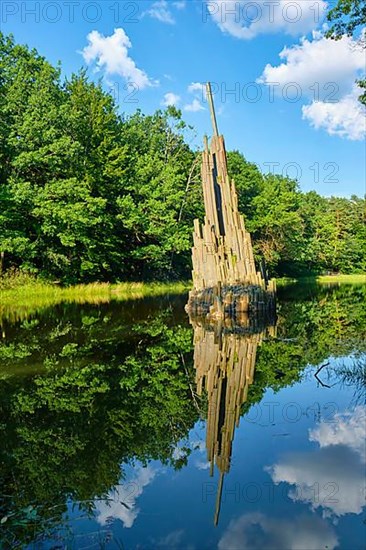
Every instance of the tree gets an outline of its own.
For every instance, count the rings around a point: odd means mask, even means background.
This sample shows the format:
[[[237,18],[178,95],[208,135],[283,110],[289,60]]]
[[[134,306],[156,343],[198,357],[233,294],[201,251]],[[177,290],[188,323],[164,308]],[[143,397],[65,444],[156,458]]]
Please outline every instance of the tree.
[[[178,275],[183,270],[172,266],[172,253],[179,264],[179,256],[187,267],[189,260],[189,253],[193,222],[193,217],[181,216],[181,208],[186,200],[186,189],[189,172],[194,161],[194,156],[185,142],[183,134],[186,126],[181,119],[181,113],[175,109],[170,108],[164,112],[158,111],[153,116],[145,116],[140,111],[126,120],[121,137],[130,157],[130,168],[124,178],[123,192],[118,200],[119,213],[118,217],[130,236],[129,260],[132,266],[132,276],[145,279]]]
[[[366,24],[366,4],[365,0],[338,0],[337,5],[328,11],[327,19],[332,23],[331,27],[327,32],[328,37],[338,40],[345,34],[349,36],[354,36],[362,26]]]
[[[104,91],[102,84],[91,82],[84,70],[63,81],[60,67],[53,67],[34,50],[15,44],[13,38],[0,34],[0,221],[0,271],[19,269],[65,285],[80,282],[188,278],[191,274],[191,255],[193,219],[205,217],[200,176],[200,153],[192,150],[188,142],[193,129],[185,124],[180,111],[173,107],[145,116],[140,110],[130,116],[120,114],[112,96]],[[274,274],[301,275],[309,271],[365,269],[365,258],[363,214],[364,200],[355,198],[329,201],[316,194],[302,194],[295,181],[275,175],[263,176],[255,165],[249,162],[238,151],[228,152],[229,175],[234,178],[238,193],[239,210],[245,215],[247,228],[252,232],[257,259],[265,258]]]
[[[258,259],[264,258],[272,273],[282,274],[284,271],[289,273],[288,269],[292,267],[292,275],[297,265],[304,261],[303,254],[303,223],[299,211],[300,194],[297,183],[285,177],[271,174],[264,176],[259,192],[252,201],[253,212],[252,219],[248,221],[247,226],[253,237],[255,253]]]
[[[360,47],[365,48],[365,37],[362,29],[366,24],[366,0],[338,0],[337,4],[328,12],[327,19],[331,22],[331,26],[325,35],[329,38],[339,40],[345,35],[357,37]],[[357,81],[360,88],[365,90],[359,97],[359,101],[366,106],[366,80],[364,77]]]
[[[240,212],[244,214],[247,219],[253,219],[253,199],[259,194],[263,184],[263,176],[256,165],[247,161],[239,151],[234,151],[232,152],[228,152],[228,168],[229,176],[234,179],[236,189],[238,196],[238,204]]]

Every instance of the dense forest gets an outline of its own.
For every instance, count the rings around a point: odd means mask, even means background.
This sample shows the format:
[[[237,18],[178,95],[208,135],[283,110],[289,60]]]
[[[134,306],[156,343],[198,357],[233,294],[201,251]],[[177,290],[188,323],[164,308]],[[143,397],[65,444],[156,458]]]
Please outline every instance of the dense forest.
[[[201,195],[199,151],[192,150],[189,143],[193,129],[184,123],[180,111],[171,107],[146,116],[140,110],[129,116],[120,113],[112,96],[104,90],[102,84],[91,81],[84,70],[63,80],[60,67],[53,67],[36,51],[15,43],[13,38],[0,34],[0,273],[19,269],[49,280],[71,284],[76,282],[169,279],[189,278],[191,267],[190,251],[194,218],[203,218],[203,200]],[[297,182],[279,175],[264,175],[238,151],[229,152],[229,170],[236,183],[240,207],[253,238],[257,259],[264,258],[272,275],[298,275],[325,272],[365,272],[366,268],[365,200],[354,196],[349,199],[336,197],[325,198],[314,192],[302,193]]]

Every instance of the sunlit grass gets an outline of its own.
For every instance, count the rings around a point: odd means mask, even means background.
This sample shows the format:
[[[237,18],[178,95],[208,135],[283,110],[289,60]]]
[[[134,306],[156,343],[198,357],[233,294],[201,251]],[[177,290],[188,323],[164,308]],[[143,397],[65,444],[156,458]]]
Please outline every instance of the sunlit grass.
[[[192,282],[157,283],[139,283],[129,282],[117,284],[99,283],[62,287],[38,281],[0,291],[0,317],[21,319],[36,311],[63,303],[94,304],[100,304],[112,301],[126,301],[170,294],[178,294],[189,290]]]
[[[317,281],[321,283],[335,283],[356,284],[366,284],[366,274],[361,274],[345,275],[339,274],[337,275],[324,275],[317,277]]]
[[[366,284],[366,274],[338,274],[334,275],[321,275],[310,277],[291,278],[287,277],[276,278],[277,287],[284,287],[291,284],[300,283],[307,284],[316,282],[321,284],[325,283],[344,284]]]
[[[177,294],[186,292],[193,286],[191,281],[167,283],[156,282],[152,283],[128,282],[116,284],[102,283],[95,283],[64,287],[39,280],[27,275],[17,274],[15,276],[0,280],[0,318],[6,318],[10,320],[25,319],[31,314],[43,309],[63,303],[94,304],[101,304],[116,301],[120,302],[170,294]],[[280,278],[276,280],[278,287],[283,287],[295,283],[307,283],[316,281],[321,284],[366,284],[366,274],[355,274],[353,275],[329,275],[312,278],[297,279],[289,278]]]

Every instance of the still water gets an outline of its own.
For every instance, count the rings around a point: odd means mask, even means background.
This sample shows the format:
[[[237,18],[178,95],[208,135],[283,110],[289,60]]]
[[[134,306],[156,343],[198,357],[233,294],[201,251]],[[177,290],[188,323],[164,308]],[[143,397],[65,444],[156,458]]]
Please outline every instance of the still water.
[[[130,549],[309,550],[331,549],[354,550],[365,548],[365,384],[366,286],[294,286],[280,290],[277,320],[241,321],[230,326],[207,326],[201,319],[189,321],[183,309],[188,296],[182,295],[120,303],[64,304],[41,310],[6,311],[1,318],[0,359],[0,548]]]

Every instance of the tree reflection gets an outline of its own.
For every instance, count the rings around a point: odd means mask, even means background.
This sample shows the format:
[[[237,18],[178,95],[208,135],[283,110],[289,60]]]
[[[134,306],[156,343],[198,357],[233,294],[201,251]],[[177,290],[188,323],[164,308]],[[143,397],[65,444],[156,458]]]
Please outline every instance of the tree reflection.
[[[322,289],[312,287],[303,295],[280,295],[276,331],[267,320],[240,319],[240,323],[209,327],[203,319],[194,321],[194,352],[192,333],[184,312],[186,297],[133,302],[123,307],[119,304],[70,304],[48,309],[12,323],[9,319],[3,322],[5,337],[0,339],[0,522],[0,534],[3,547],[19,547],[48,538],[63,526],[68,526],[68,503],[74,502],[82,514],[94,514],[97,502],[105,502],[112,489],[124,481],[124,466],[139,461],[144,468],[152,459],[181,469],[188,461],[189,445],[178,457],[174,452],[178,443],[185,439],[200,415],[207,418],[207,450],[211,464],[216,463],[224,475],[229,469],[235,428],[242,414],[261,399],[267,387],[276,391],[300,379],[307,364],[319,365],[330,356],[340,357],[365,351],[366,317],[364,307],[365,287]],[[357,368],[349,379],[350,384],[359,379]],[[195,396],[194,387],[195,375],[200,399]]]

